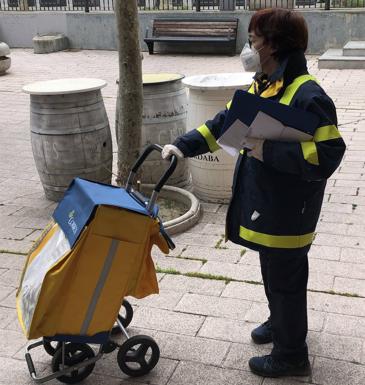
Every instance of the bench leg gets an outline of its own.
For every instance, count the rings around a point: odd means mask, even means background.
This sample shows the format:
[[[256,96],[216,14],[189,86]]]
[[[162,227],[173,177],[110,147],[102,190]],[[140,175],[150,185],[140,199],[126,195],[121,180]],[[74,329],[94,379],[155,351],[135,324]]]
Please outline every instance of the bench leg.
[[[229,56],[235,56],[236,54],[236,41],[235,41],[231,43],[230,46],[229,52]]]
[[[146,43],[148,47],[149,54],[152,55],[154,50],[154,42],[149,42],[147,43]]]

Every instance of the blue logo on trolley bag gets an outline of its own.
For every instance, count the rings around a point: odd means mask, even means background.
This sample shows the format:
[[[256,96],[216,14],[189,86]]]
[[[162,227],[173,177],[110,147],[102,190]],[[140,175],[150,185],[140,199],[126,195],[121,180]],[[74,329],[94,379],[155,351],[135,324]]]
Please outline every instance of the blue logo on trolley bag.
[[[78,229],[78,227],[74,219],[75,214],[75,210],[72,210],[72,211],[68,213],[68,217],[69,217],[68,221],[68,225],[70,226],[73,233],[74,234],[76,234]]]

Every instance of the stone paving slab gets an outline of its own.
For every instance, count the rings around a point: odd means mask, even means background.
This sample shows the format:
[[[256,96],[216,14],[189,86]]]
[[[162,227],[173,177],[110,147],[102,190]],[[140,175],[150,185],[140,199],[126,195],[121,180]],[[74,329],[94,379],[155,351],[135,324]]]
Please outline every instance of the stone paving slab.
[[[208,316],[223,317],[231,319],[238,319],[245,320],[245,315],[251,306],[251,302],[237,299],[229,298],[217,297],[188,293],[184,295],[175,308],[175,310],[193,314],[199,314]]]
[[[210,365],[205,365],[198,363],[187,362],[181,361],[169,382],[169,385],[220,385],[224,384],[229,385],[258,385],[263,381],[249,372],[240,370],[224,369]]]
[[[297,379],[262,379],[248,372],[247,362],[251,356],[269,353],[271,345],[255,346],[250,339],[250,330],[267,318],[268,310],[261,279],[258,254],[233,244],[222,242],[227,205],[203,203],[203,214],[199,223],[185,233],[173,237],[178,247],[167,256],[154,248],[153,257],[159,268],[160,294],[141,300],[130,299],[136,312],[129,331],[132,336],[138,333],[150,335],[158,341],[162,356],[155,370],[146,377],[131,379],[122,374],[116,362],[116,351],[96,364],[94,372],[84,383],[88,384],[129,385],[133,384],[172,385],[235,384],[294,385],[298,384],[333,385],[361,385],[365,383],[365,239],[365,119],[364,99],[365,95],[365,72],[353,70],[317,70],[317,57],[309,57],[309,68],[333,99],[337,107],[339,126],[348,147],[344,160],[327,184],[325,199],[314,245],[309,253],[310,271],[308,301],[310,358],[313,363],[313,376]],[[117,88],[115,82],[118,75],[117,52],[103,51],[61,52],[50,55],[33,55],[32,50],[14,49],[12,53],[12,68],[8,75],[0,78],[0,115],[6,124],[0,126],[0,249],[0,385],[27,385],[32,383],[23,357],[26,340],[20,330],[15,310],[15,294],[26,253],[49,220],[56,204],[45,199],[33,160],[29,131],[29,96],[21,92],[22,86],[33,81],[64,77],[101,77],[109,83],[102,92],[111,128],[115,156],[116,155],[114,121]],[[239,57],[172,55],[144,55],[143,72],[167,72],[172,70],[188,75],[223,72],[241,72]],[[34,355],[41,374],[50,369],[50,357],[40,350]],[[55,379],[50,385],[60,384]]]
[[[185,336],[167,333],[158,332],[155,336],[155,338],[158,343],[164,357],[168,357],[175,360],[192,361],[219,366],[221,365],[228,352],[230,346],[230,342],[219,341],[205,338]]]
[[[213,295],[218,297],[222,292],[226,286],[224,281],[198,278],[166,274],[163,278],[160,283],[160,289],[166,289],[180,292],[185,293],[193,293],[209,295]]]

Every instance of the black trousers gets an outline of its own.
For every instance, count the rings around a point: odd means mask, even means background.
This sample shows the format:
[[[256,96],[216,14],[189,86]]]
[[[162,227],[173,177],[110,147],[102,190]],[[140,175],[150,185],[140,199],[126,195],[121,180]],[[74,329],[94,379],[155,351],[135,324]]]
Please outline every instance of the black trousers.
[[[298,256],[275,255],[271,255],[267,252],[260,252],[260,257],[261,269],[265,291],[268,300],[271,320],[273,339],[273,349],[271,354],[279,358],[293,362],[302,360],[308,358],[308,351],[306,343],[306,338],[308,329],[307,314],[307,293],[308,271],[308,258],[306,253]]]

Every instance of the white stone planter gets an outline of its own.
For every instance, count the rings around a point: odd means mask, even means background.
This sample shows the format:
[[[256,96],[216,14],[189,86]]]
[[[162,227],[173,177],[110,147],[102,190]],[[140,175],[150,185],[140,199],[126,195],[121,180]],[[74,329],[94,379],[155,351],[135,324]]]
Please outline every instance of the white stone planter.
[[[201,212],[201,206],[199,200],[190,192],[178,187],[172,186],[164,186],[160,193],[159,192],[159,197],[183,203],[189,207],[188,211],[182,215],[169,221],[163,223],[165,229],[169,235],[171,235],[185,231],[195,225],[199,220]],[[143,192],[148,196],[153,189],[154,185],[150,184],[141,185]]]
[[[11,59],[7,57],[0,57],[0,75],[4,75],[6,71],[10,68],[11,64]]]
[[[228,102],[232,99],[234,92],[238,89],[247,90],[252,81],[253,73],[223,73],[191,76],[183,79],[183,82],[189,90],[187,125],[187,131],[194,129],[200,126],[208,120],[214,117],[219,111],[223,110]],[[197,156],[189,159],[189,164],[192,177],[193,191],[196,196],[204,202],[225,203],[229,202],[231,195],[231,189],[234,169],[237,157],[232,157],[222,150],[218,150],[212,154],[208,153],[204,155]]]
[[[0,42],[0,75],[4,75],[6,71],[10,68],[11,63],[11,59],[6,56],[10,54],[10,50],[9,47],[6,43],[2,42]]]

